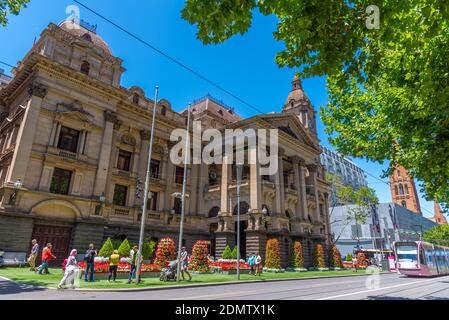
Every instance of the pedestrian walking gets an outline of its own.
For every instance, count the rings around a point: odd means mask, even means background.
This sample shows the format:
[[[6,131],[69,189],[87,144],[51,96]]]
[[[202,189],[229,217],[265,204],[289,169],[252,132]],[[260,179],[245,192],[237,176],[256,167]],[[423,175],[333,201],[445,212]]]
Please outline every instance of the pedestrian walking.
[[[39,252],[39,244],[38,244],[36,239],[33,239],[32,242],[32,246],[29,257],[28,258],[28,263],[30,267],[30,271],[36,271],[35,263]]]
[[[352,262],[353,272],[357,272],[357,258],[355,255],[352,259]]]
[[[88,249],[85,254],[84,259],[86,266],[84,274],[84,279],[86,282],[91,281],[89,282],[94,282],[94,273],[95,267],[94,269],[95,258],[97,254],[97,252],[94,247],[94,244],[90,244]],[[88,277],[90,271],[90,276],[88,280]]]
[[[79,269],[76,258],[77,254],[77,250],[73,249],[68,257],[66,262],[64,275],[57,287],[58,289],[62,289],[69,283],[72,289],[76,288],[75,287],[75,279],[77,279],[79,274]]]
[[[135,278],[135,275],[138,258],[138,246],[136,245],[131,249],[130,253],[130,257],[131,261],[130,266],[130,272],[128,280],[128,282],[126,283],[130,284],[131,283],[133,278]]]
[[[193,279],[188,271],[188,253],[185,247],[183,246],[181,249],[181,275],[183,280],[185,280],[184,273],[185,273],[189,276],[189,280],[187,281],[191,281]]]
[[[49,270],[49,262],[54,259],[56,259],[56,256],[53,255],[52,250],[52,244],[50,243],[48,243],[46,247],[43,249],[42,254],[42,264],[39,268],[39,274],[42,275],[42,272],[45,271],[45,274],[50,274]]]
[[[262,267],[262,260],[261,256],[257,253],[255,256],[254,262],[255,274],[260,276]]]
[[[118,265],[120,261],[120,257],[118,253],[118,250],[114,250],[112,255],[110,256],[110,260],[108,281],[110,282],[112,277],[114,283],[116,281]]]
[[[254,266],[255,258],[254,254],[251,254],[249,258],[248,257],[248,262],[250,267],[250,271],[249,274],[253,274],[255,273]]]

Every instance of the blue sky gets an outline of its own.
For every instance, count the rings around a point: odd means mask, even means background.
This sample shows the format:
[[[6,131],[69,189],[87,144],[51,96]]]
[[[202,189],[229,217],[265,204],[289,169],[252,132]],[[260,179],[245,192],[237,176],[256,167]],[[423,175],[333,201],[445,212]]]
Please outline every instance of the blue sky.
[[[150,1],[82,0],[85,4],[210,79],[265,112],[280,111],[290,90],[294,70],[286,68],[280,69],[274,61],[275,54],[282,49],[282,44],[274,40],[272,34],[276,27],[276,19],[256,14],[250,31],[245,35],[235,37],[223,44],[204,46],[196,37],[196,29],[181,18],[180,12],[185,2],[177,0]],[[258,113],[141,44],[81,7],[80,12],[81,19],[98,26],[97,32],[110,46],[114,55],[124,59],[124,66],[127,70],[122,78],[123,87],[140,86],[145,90],[148,97],[153,98],[155,85],[159,85],[161,96],[169,100],[176,111],[183,109],[191,101],[209,93],[235,108],[236,112],[245,117]],[[31,47],[34,41],[51,21],[57,24],[68,17],[66,7],[75,3],[71,1],[61,0],[31,0],[29,6],[21,12],[19,16],[9,16],[9,23],[6,28],[0,27],[0,60],[13,65],[22,58]],[[303,80],[303,87],[316,109],[326,104],[327,98],[324,77]],[[381,202],[391,202],[391,196],[389,186],[367,175],[369,186],[375,189]],[[361,159],[353,159],[355,163],[374,176],[379,177],[388,164],[371,163]],[[431,216],[433,212],[433,202],[428,202],[421,196],[421,205],[425,216]],[[319,137],[323,145],[334,148],[329,145],[322,122],[318,119]],[[8,73],[10,68],[0,65]]]

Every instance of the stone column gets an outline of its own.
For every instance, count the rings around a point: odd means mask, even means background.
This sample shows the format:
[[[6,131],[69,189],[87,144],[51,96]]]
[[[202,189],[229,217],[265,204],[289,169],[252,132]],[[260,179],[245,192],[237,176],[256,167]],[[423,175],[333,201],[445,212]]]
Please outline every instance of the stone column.
[[[191,175],[187,177],[187,181],[190,181],[190,186],[188,189],[189,196],[188,201],[189,206],[188,213],[191,215],[196,215],[198,214],[197,210],[198,192],[198,185],[200,184],[199,177],[200,165],[196,164],[191,164],[190,167],[190,171],[186,172]],[[202,199],[199,200],[202,201]]]
[[[209,176],[208,169],[208,165],[203,162],[200,165],[200,171],[198,179],[199,181],[198,189],[197,210],[200,215],[203,214],[208,214],[204,211],[208,209],[209,208],[204,208],[204,189],[206,185],[208,182],[208,174]]]
[[[285,211],[285,199],[284,178],[284,164],[283,155],[284,153],[282,149],[279,149],[278,170],[277,175],[276,173],[274,177],[274,181],[276,185],[276,207],[275,209],[277,213],[283,214]]]
[[[47,93],[47,88],[39,84],[35,83],[30,86],[29,93],[31,97],[27,104],[26,110],[17,136],[17,141],[7,178],[7,182],[14,182],[19,179],[26,184],[25,177],[31,153],[39,117],[40,110],[43,100]]]
[[[171,194],[172,194],[172,188],[174,176],[174,166],[170,159],[171,158],[167,158],[165,165],[165,169],[164,176],[166,181],[165,200],[165,208],[166,210],[170,210],[173,208],[172,204],[173,198]]]
[[[313,184],[313,188],[316,206],[315,213],[315,221],[313,222],[321,222],[321,220],[319,212],[319,199],[318,195],[317,176],[317,165],[309,165],[308,168],[309,172],[311,175],[311,180]]]
[[[141,138],[141,142],[139,158],[138,172],[138,176],[142,181],[142,183],[144,183],[146,175],[147,165],[148,159],[149,145],[151,132],[148,130],[141,130],[140,133]]]
[[[299,176],[299,180],[300,188],[298,191],[299,196],[300,194],[301,204],[301,218],[305,220],[309,219],[308,218],[308,214],[307,197],[306,188],[305,171],[304,173],[305,166],[305,162],[304,160],[300,160],[298,164]]]
[[[98,167],[94,187],[94,196],[100,196],[104,192],[105,192],[109,166],[110,166],[111,154],[113,139],[114,123],[117,123],[117,117],[116,113],[109,111],[104,112],[105,121],[105,125],[98,163]]]
[[[62,126],[61,123],[58,122],[56,128],[56,130],[53,142],[52,143],[53,146],[56,147],[58,146],[59,138]]]
[[[250,155],[250,159],[256,159],[256,164],[250,164],[250,179],[249,183],[250,187],[250,207],[253,211],[257,212],[261,211],[262,203],[262,184],[259,165],[257,157],[257,148],[250,148],[248,151]]]
[[[292,159],[294,175],[294,183],[298,196],[295,213],[295,218],[299,218],[303,216],[303,202],[307,200],[302,197],[301,190],[301,182],[299,162],[301,160],[297,157],[293,157]]]
[[[228,190],[229,182],[231,178],[231,165],[229,164],[229,160],[226,154],[223,157],[222,169],[221,184],[221,210],[219,210],[223,213],[227,213],[232,212],[232,208],[229,207],[229,203]]]
[[[78,151],[79,154],[83,154],[84,144],[85,142],[86,132],[84,129],[81,133],[81,136],[79,140]]]

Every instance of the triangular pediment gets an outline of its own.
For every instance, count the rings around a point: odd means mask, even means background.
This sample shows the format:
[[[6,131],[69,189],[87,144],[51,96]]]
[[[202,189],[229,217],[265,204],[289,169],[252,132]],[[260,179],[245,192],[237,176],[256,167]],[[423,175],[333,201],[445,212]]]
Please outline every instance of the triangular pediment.
[[[270,124],[274,128],[278,129],[285,134],[303,144],[307,145],[316,149],[319,149],[319,143],[313,139],[304,127],[298,117],[293,114],[288,114],[284,113],[282,114],[276,114],[262,115],[258,116],[264,121]]]
[[[92,123],[93,115],[84,109],[82,105],[77,101],[72,102],[74,103],[69,104],[61,103],[57,104],[56,112],[63,114],[63,115],[71,118],[77,120],[84,121],[82,122]]]

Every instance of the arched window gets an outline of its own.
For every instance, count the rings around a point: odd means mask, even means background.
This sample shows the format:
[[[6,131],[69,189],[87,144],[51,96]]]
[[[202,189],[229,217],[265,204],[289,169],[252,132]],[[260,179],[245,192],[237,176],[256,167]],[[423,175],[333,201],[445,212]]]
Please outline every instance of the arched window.
[[[167,110],[165,106],[162,106],[161,110],[161,114],[162,116],[166,116],[166,114]]]
[[[248,203],[243,201],[244,202],[240,202],[240,215],[248,213],[249,209],[250,208]],[[238,212],[237,204],[234,208],[233,213],[233,215],[237,215],[237,210]]]
[[[405,192],[408,196],[409,192],[408,185],[405,185]]]
[[[406,202],[407,201],[402,201],[402,206],[406,208],[407,207]]]
[[[89,75],[90,70],[90,66],[89,62],[85,61],[81,64],[80,72],[86,75]]]
[[[398,189],[397,185],[393,188],[395,188],[395,195],[398,195]]]
[[[140,97],[139,96],[137,93],[134,93],[133,96],[133,103],[137,105],[139,104]]]
[[[397,170],[397,176],[400,177],[401,175],[400,170]]]
[[[208,217],[211,218],[218,216],[218,214],[220,210],[221,209],[217,206],[215,206],[211,208],[208,214]]]
[[[399,184],[399,191],[400,195],[403,195],[404,193],[403,185],[401,184]]]

